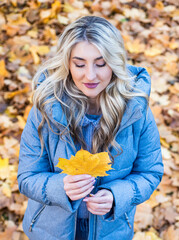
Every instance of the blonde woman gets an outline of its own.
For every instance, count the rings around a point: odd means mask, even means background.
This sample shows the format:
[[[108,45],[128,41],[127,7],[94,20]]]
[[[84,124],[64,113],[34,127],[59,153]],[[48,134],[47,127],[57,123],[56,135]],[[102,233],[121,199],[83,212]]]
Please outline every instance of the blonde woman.
[[[55,56],[45,62],[36,73],[33,80],[33,107],[29,115],[26,126],[22,134],[19,160],[18,179],[20,192],[29,198],[28,204],[23,221],[23,228],[29,239],[36,240],[87,240],[131,240],[134,234],[133,225],[136,206],[148,199],[160,182],[163,174],[163,168],[159,135],[156,124],[148,104],[151,84],[149,76],[145,68],[137,67],[127,64],[127,59],[123,41],[120,32],[111,24],[103,18],[92,16],[87,16],[79,19],[67,26],[60,37]],[[111,157],[113,170],[108,171],[108,176],[95,178],[86,174],[73,176],[64,174],[58,174],[62,171],[56,167],[59,157],[68,159],[82,148],[93,153],[107,151]]]

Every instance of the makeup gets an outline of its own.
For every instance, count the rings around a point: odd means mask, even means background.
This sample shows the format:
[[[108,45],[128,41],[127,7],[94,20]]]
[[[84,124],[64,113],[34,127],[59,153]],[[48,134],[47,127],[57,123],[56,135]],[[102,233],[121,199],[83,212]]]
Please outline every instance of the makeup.
[[[88,88],[96,88],[97,87],[99,83],[84,83],[84,85]]]

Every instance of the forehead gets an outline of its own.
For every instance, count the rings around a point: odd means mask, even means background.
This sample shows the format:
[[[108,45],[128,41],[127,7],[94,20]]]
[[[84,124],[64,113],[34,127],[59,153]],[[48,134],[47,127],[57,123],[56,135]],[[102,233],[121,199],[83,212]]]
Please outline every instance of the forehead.
[[[97,47],[93,44],[86,41],[84,41],[77,43],[72,49],[71,54],[71,58],[75,56],[80,57],[85,59],[92,58],[97,58],[101,56],[101,54]]]

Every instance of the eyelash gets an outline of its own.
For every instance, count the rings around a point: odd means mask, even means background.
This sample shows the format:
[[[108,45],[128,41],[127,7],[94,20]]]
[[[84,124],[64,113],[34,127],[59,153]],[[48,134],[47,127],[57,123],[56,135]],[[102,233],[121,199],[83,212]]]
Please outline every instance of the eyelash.
[[[75,64],[75,66],[81,68],[85,66],[86,65],[79,65]],[[103,67],[107,64],[105,63],[102,65],[98,65],[96,64],[97,67]]]

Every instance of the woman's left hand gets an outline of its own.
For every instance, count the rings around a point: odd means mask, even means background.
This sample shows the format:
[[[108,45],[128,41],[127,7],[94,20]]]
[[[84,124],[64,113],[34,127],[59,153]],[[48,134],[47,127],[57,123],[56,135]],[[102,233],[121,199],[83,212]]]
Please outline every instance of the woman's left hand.
[[[86,202],[87,202],[87,206],[88,212],[89,210],[92,214],[99,215],[104,215],[110,211],[113,205],[113,201],[114,201],[113,195],[110,190],[105,189],[101,189],[103,190],[100,190],[94,195],[90,197],[86,197],[82,200]]]

